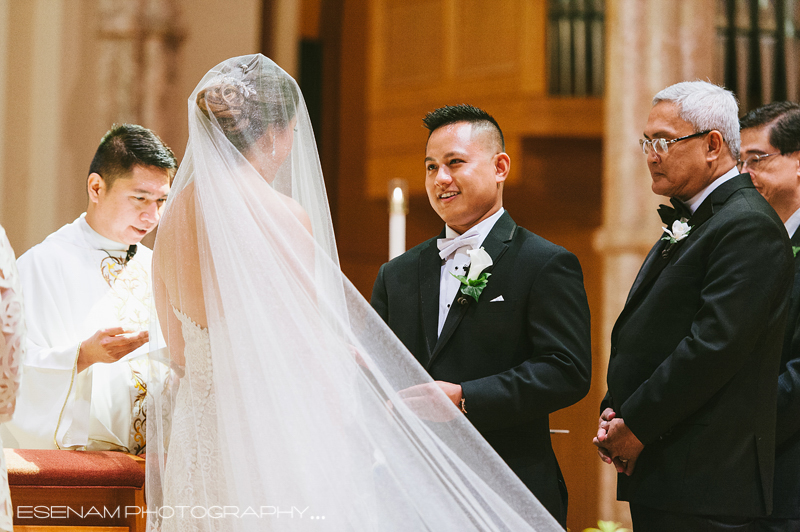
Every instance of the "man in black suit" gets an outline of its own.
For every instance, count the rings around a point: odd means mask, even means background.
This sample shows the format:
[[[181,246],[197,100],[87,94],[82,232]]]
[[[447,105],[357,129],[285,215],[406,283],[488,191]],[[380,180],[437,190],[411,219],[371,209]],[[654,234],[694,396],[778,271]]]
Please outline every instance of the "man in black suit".
[[[607,386],[596,442],[603,460],[615,464],[618,472],[618,499],[629,501],[635,532],[667,530],[754,530],[753,519],[771,512],[775,432],[775,408],[778,366],[792,280],[792,256],[788,236],[778,215],[755,189],[749,175],[739,175],[736,166],[739,150],[738,104],[730,92],[704,81],[678,83],[656,94],[641,142],[656,194],[671,197],[676,209],[660,208],[668,230],[649,253],[633,285],[624,308],[612,330]]]
[[[436,109],[422,120],[430,132],[426,148],[426,189],[432,207],[446,224],[440,235],[417,246],[381,267],[372,293],[372,305],[443,390],[562,526],[566,523],[567,493],[550,441],[548,414],[577,402],[589,391],[591,367],[589,311],[579,262],[573,254],[516,225],[502,206],[503,183],[511,167],[499,126],[490,115],[467,104]],[[472,284],[485,285],[477,295],[453,275],[479,278]],[[481,246],[492,260],[485,269],[486,259]]]
[[[793,246],[800,250],[800,132],[800,105],[790,102],[776,102],[750,112],[740,121],[742,138],[740,170],[749,173],[756,188],[777,212],[784,224]],[[794,285],[791,295],[789,311],[779,370],[776,434],[775,478],[773,486],[773,510],[770,517],[758,519],[759,531],[800,531],[800,260],[795,252],[794,269]]]

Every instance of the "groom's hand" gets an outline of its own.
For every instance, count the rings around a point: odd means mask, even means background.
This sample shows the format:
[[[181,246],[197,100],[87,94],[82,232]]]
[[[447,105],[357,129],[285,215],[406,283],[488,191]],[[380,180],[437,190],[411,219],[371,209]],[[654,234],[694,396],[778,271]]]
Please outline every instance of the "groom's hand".
[[[448,396],[442,394],[442,390],[438,381],[415,385],[397,392],[399,399],[416,415],[421,419],[429,421],[442,422],[448,422],[460,415],[458,410],[454,409],[450,403],[452,399]],[[388,407],[391,409],[391,402]]]
[[[443,381],[434,381],[447,396],[456,406],[460,406],[463,395],[463,393],[461,385],[447,382]]]

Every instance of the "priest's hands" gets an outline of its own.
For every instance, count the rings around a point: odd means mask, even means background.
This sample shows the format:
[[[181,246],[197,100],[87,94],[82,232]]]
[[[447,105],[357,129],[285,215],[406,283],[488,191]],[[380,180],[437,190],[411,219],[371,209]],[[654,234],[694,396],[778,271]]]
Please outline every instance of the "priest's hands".
[[[110,363],[115,362],[141,346],[149,340],[149,331],[142,331],[131,334],[133,331],[118,327],[99,330],[90,337],[82,342],[77,362],[77,371],[80,372],[96,363]]]
[[[598,454],[603,461],[609,464],[613,463],[618,473],[624,473],[629,476],[633,473],[637,459],[644,446],[625,424],[623,418],[617,418],[615,413],[612,409],[606,408],[601,415],[597,435],[593,440],[594,445],[598,447]]]

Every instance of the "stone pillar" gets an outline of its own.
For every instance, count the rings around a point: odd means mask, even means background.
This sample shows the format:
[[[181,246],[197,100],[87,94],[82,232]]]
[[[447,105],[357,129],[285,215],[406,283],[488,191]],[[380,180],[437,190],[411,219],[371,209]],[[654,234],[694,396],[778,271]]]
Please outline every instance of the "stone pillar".
[[[153,130],[166,140],[177,136],[182,122],[176,118],[184,116],[178,91],[180,62],[178,54],[183,35],[179,22],[179,11],[176,0],[99,0],[99,76],[101,88],[98,110],[106,123],[130,122],[140,124]]]
[[[656,212],[657,205],[665,200],[651,192],[651,179],[638,143],[647,120],[652,98],[659,90],[679,81],[711,78],[713,74],[716,28],[715,24],[716,2],[712,0],[607,0],[606,19],[606,77],[603,185],[603,225],[595,237],[595,247],[604,259],[604,289],[602,323],[602,350],[595,368],[595,384],[604,390],[612,328],[624,304],[628,292],[645,256],[660,234],[661,224]],[[599,518],[630,524],[628,504],[616,502],[616,471],[598,459],[598,465],[601,469]]]

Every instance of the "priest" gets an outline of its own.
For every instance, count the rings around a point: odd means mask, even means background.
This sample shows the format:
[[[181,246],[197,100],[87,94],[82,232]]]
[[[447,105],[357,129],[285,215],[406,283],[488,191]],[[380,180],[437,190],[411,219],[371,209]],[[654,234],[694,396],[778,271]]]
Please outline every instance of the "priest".
[[[152,131],[137,125],[115,125],[102,139],[90,166],[87,182],[88,210],[18,258],[18,267],[23,289],[28,330],[27,351],[23,364],[22,384],[14,418],[0,429],[3,441],[9,448],[117,450],[139,454],[145,446],[146,355],[152,296],[150,276],[151,250],[138,243],[158,225],[177,164],[174,154]]]

